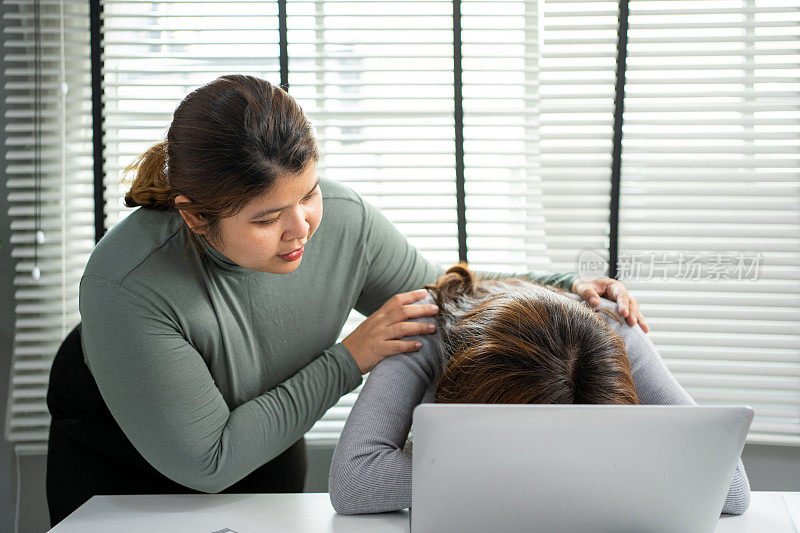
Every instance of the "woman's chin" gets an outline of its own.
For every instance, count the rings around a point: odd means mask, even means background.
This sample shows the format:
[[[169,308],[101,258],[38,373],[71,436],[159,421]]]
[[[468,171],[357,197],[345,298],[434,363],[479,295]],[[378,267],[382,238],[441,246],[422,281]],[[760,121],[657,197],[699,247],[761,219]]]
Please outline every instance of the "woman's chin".
[[[291,262],[288,262],[276,257],[276,261],[263,264],[258,264],[251,267],[246,267],[250,269],[261,272],[277,274],[287,274],[292,272],[297,269],[303,259],[301,258]]]

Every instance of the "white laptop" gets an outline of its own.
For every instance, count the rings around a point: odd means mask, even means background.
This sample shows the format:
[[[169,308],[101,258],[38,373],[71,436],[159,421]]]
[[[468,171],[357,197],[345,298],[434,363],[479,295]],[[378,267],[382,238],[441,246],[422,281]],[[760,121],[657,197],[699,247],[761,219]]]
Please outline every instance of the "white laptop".
[[[411,533],[442,532],[540,532],[645,533],[650,532],[713,533],[754,414],[751,407],[564,405],[423,404],[416,406],[413,415],[414,450],[413,455]]]

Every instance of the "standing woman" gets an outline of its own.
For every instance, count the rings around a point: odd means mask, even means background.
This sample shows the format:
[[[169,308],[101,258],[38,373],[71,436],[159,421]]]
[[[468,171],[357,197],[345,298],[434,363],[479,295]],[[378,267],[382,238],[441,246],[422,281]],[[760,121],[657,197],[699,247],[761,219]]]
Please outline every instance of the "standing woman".
[[[377,210],[345,186],[316,177],[317,146],[310,126],[298,105],[286,92],[256,77],[228,74],[192,92],[177,107],[165,141],[154,145],[131,166],[137,175],[124,201],[128,207],[141,206],[107,233],[92,252],[80,284],[81,325],[66,339],[53,364],[47,402],[52,416],[47,465],[47,499],[53,526],[95,494],[302,492],[306,468],[303,434],[343,395],[357,388],[363,375],[385,357],[417,350],[420,344],[400,338],[433,332],[427,323],[406,320],[436,314],[436,306],[410,305],[426,296],[422,286],[435,280],[443,271],[425,260]],[[603,295],[616,300],[631,325],[641,320],[638,305],[619,282],[607,278],[590,283],[576,281],[577,273],[532,275],[528,277],[580,293],[591,304]],[[341,343],[335,342],[352,308],[369,317]]]

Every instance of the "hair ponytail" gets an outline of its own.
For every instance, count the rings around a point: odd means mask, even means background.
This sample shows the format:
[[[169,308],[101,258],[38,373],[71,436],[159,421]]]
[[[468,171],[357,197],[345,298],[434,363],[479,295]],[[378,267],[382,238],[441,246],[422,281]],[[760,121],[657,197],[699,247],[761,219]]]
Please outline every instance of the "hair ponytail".
[[[426,287],[433,290],[437,304],[442,309],[442,303],[468,297],[475,296],[476,289],[480,279],[477,275],[469,270],[467,263],[460,263],[451,267],[433,284]]]
[[[130,189],[124,197],[124,202],[127,207],[133,207],[142,206],[162,210],[174,209],[174,198],[178,195],[169,183],[166,166],[167,158],[167,141],[160,141],[138,157],[132,164],[125,168],[125,174],[135,170],[136,174]]]
[[[434,398],[435,403],[594,404],[638,404],[638,399],[623,341],[593,310],[570,297],[563,296],[564,291],[522,278],[513,276],[484,279],[481,275],[471,271],[465,262],[449,268],[434,284],[428,285],[439,308],[436,320],[441,339],[440,364]]]

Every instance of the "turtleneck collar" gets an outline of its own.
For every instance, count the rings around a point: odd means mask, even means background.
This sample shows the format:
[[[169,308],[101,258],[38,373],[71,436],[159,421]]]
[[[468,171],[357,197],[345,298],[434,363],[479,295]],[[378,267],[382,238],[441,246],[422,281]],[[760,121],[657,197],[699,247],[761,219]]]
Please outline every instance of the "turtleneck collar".
[[[235,275],[247,275],[252,273],[253,271],[239,265],[220,252],[209,243],[202,236],[198,236],[198,240],[204,250],[204,257],[207,264],[218,270]]]

